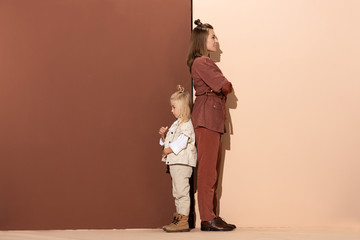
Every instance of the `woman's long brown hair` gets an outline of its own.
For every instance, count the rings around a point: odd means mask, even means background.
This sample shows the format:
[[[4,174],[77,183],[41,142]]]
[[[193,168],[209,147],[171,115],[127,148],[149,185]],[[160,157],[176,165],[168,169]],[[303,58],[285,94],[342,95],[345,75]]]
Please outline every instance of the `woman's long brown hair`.
[[[213,27],[209,24],[202,24],[200,20],[198,18],[195,22],[196,26],[193,30],[191,34],[190,44],[189,49],[187,60],[187,65],[191,72],[191,68],[195,58],[203,56],[208,56],[207,45],[206,47],[207,38],[209,34],[207,29],[213,29]]]

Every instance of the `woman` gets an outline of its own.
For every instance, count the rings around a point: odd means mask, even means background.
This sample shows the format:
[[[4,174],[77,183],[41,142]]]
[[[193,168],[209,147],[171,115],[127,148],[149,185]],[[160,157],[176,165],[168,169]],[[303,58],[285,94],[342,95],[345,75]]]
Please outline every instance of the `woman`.
[[[187,60],[187,65],[189,66],[195,90],[196,99],[193,107],[192,120],[195,131],[196,143],[198,154],[197,186],[198,190],[198,200],[202,231],[230,231],[237,227],[231,224],[228,224],[216,215],[217,201],[216,191],[219,173],[221,158],[221,136],[225,131],[225,103],[227,94],[233,90],[232,85],[223,75],[221,71],[209,57],[209,53],[217,51],[217,45],[218,41],[211,24],[202,24],[200,20],[196,20],[194,24],[198,25],[192,30],[189,52]]]

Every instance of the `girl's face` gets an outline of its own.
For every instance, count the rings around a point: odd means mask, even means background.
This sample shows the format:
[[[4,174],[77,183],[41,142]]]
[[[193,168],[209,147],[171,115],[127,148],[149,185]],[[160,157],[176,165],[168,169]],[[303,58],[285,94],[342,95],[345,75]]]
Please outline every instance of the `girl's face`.
[[[206,42],[207,50],[210,52],[216,52],[217,48],[218,39],[217,38],[215,34],[213,29],[208,29],[208,34],[209,32],[207,39],[207,44]]]
[[[171,104],[171,111],[175,117],[176,118],[178,119],[180,116],[180,107],[178,101],[171,100],[170,102]]]

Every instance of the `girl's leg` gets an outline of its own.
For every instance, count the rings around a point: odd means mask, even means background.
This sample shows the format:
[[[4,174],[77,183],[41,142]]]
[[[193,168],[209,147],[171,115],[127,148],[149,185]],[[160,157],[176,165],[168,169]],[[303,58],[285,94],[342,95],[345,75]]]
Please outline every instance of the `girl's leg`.
[[[190,194],[189,196],[190,187],[189,180],[192,174],[192,167],[185,165],[171,165],[170,168],[170,172],[172,179],[173,195],[175,199],[175,204],[177,213],[186,216],[188,216],[190,211]]]

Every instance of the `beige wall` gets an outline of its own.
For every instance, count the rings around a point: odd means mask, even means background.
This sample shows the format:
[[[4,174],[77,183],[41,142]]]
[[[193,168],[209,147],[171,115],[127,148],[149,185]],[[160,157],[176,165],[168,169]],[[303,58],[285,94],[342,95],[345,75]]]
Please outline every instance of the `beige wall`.
[[[223,137],[227,148],[222,181],[221,216],[241,227],[252,226],[360,226],[360,147],[360,43],[360,1],[342,0],[272,0],[194,0],[194,20],[198,18],[213,25],[220,42],[220,47],[223,53],[219,65],[225,75],[233,84],[236,90],[235,95],[230,96],[228,104],[233,128],[230,135]]]

